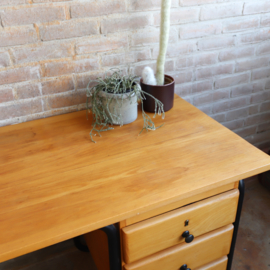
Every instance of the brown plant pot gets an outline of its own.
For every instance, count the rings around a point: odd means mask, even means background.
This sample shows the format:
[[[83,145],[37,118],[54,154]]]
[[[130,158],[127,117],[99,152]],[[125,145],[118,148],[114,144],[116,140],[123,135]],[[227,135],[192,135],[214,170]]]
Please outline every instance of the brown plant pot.
[[[174,101],[174,94],[175,82],[173,78],[171,76],[165,75],[165,84],[163,85],[152,85],[144,84],[141,78],[140,84],[143,91],[150,94],[156,98],[163,103],[165,112],[169,110],[173,107]],[[155,102],[152,98],[145,94],[146,100],[143,101],[143,107],[145,111],[150,112],[155,112]]]

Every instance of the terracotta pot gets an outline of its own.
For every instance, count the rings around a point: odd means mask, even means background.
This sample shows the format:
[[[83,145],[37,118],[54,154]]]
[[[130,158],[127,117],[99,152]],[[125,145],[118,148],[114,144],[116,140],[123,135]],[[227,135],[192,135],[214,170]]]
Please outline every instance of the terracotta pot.
[[[165,75],[165,84],[163,85],[152,85],[144,84],[141,79],[140,83],[142,90],[150,94],[162,102],[164,106],[164,110],[165,112],[169,110],[173,107],[174,99],[174,94],[175,82],[173,78],[171,76]],[[155,101],[150,97],[146,95],[146,100],[143,101],[143,107],[145,111],[151,112],[155,112]]]

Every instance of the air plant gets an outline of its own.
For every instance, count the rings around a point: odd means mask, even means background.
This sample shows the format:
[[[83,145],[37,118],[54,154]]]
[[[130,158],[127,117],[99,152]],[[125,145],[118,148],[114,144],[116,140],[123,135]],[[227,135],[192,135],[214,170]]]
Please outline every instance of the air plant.
[[[136,102],[141,101],[142,107],[142,114],[144,122],[143,128],[139,134],[144,130],[155,130],[161,126],[156,127],[154,123],[151,119],[145,112],[143,107],[143,103],[146,94],[155,100],[155,110],[154,119],[156,114],[161,115],[164,120],[165,114],[163,108],[163,104],[157,99],[151,95],[143,91],[135,76],[129,75],[121,75],[120,71],[116,69],[110,76],[106,73],[104,78],[98,78],[95,80],[90,80],[87,89],[87,101],[86,103],[87,111],[92,112],[93,116],[92,130],[90,132],[91,141],[95,142],[92,137],[98,134],[101,138],[101,132],[107,131],[113,129],[112,125],[115,120],[115,118],[120,125],[123,125],[122,119],[122,115],[117,113],[117,108],[121,108],[124,99],[128,98],[131,104],[132,102],[132,97],[137,96]],[[112,102],[117,105],[112,108],[111,107]],[[95,83],[95,85],[90,88],[90,84]],[[109,98],[105,93],[111,94]]]

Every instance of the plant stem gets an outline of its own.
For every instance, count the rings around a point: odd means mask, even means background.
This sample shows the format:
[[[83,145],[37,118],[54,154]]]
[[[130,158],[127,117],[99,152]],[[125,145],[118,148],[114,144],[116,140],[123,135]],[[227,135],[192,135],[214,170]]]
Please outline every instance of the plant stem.
[[[171,0],[162,0],[161,11],[161,19],[160,32],[159,53],[157,61],[157,71],[156,73],[157,85],[164,85],[164,70],[166,54],[169,37],[170,21],[170,16]]]

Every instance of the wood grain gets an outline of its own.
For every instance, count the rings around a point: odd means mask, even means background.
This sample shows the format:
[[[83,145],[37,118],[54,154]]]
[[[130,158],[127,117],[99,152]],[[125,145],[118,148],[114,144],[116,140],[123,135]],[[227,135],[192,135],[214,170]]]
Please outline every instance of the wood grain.
[[[223,257],[208,264],[198,268],[194,269],[195,270],[226,270],[227,268],[228,257],[227,256],[223,256]]]
[[[187,264],[189,268],[194,269],[198,267],[202,266],[223,256],[229,254],[233,230],[233,225],[229,225],[199,237],[189,244],[185,243],[180,244],[162,251],[130,264],[125,265],[125,270],[154,270],[158,269],[167,270],[179,270],[180,266],[184,264]]]
[[[166,123],[163,127],[153,132],[145,132],[138,136],[143,124],[141,113],[134,123],[121,127],[116,126],[114,130],[102,133],[102,138],[96,138],[97,144],[92,143],[89,137],[91,126],[91,117],[87,122],[85,111],[68,114],[0,128],[0,232],[0,262],[59,242],[129,218],[138,214],[184,199],[265,171],[270,170],[270,157],[254,147],[182,99],[176,96],[173,109],[166,113],[165,121],[157,116],[155,125]]]
[[[181,207],[188,204],[199,201],[218,194],[237,188],[236,185],[238,184],[234,183],[229,183],[229,184],[219,187],[213,189],[184,199],[178,201],[153,210],[141,213],[138,213],[137,215],[130,218],[125,221],[126,222],[126,226],[131,225],[140,221],[145,220],[150,218],[161,214]]]
[[[201,235],[234,222],[235,220],[239,195],[239,190],[233,190],[193,204],[135,224],[122,229],[123,245],[124,260],[126,263],[130,263],[142,258],[183,242],[185,241],[181,234],[187,230],[196,238]],[[189,225],[185,227],[185,221],[189,219]]]

